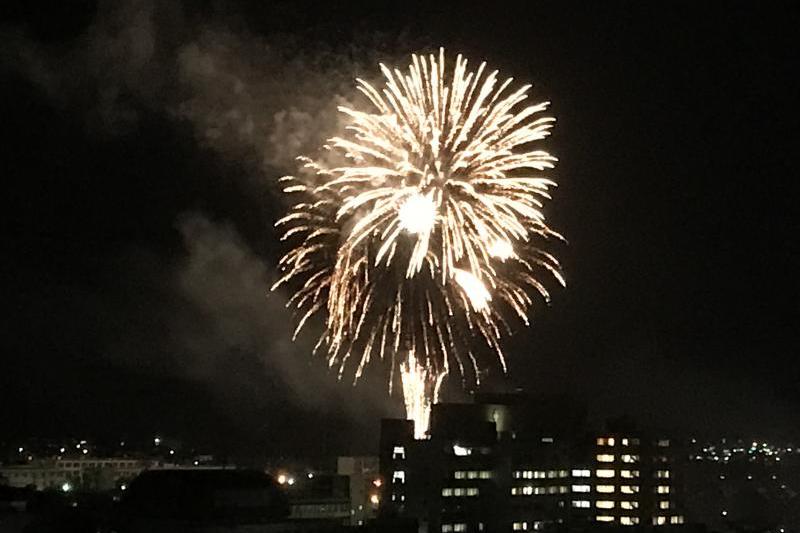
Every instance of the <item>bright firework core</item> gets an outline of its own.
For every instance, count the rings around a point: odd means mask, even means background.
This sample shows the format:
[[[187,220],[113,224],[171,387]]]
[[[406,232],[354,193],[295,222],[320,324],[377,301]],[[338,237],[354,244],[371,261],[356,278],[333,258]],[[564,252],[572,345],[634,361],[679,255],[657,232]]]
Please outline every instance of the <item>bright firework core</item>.
[[[313,315],[322,315],[326,324],[317,346],[326,351],[330,366],[357,381],[367,366],[378,360],[387,370],[389,388],[401,381],[408,418],[414,419],[417,437],[426,434],[431,405],[436,401],[443,379],[454,368],[464,382],[478,384],[482,368],[497,361],[506,370],[500,339],[509,333],[514,318],[527,326],[534,293],[550,301],[542,274],[565,285],[558,260],[546,250],[551,238],[561,238],[546,224],[543,208],[555,183],[545,175],[557,160],[535,144],[547,137],[555,119],[539,116],[548,103],[524,105],[530,85],[512,89],[512,79],[501,82],[496,71],[488,73],[484,63],[471,71],[460,54],[448,69],[443,50],[438,55],[414,56],[406,72],[380,65],[385,81],[379,88],[357,79],[357,88],[367,100],[361,108],[339,107],[349,122],[341,136],[330,139],[325,147],[344,163],[334,168],[309,158],[301,158],[314,175],[282,178],[286,192],[297,196],[294,206],[278,223],[293,246],[280,261],[282,276],[272,288],[287,285],[295,291],[288,304],[299,312],[296,334]]]
[[[411,233],[420,235],[430,233],[435,225],[437,208],[432,199],[431,195],[422,195],[418,193],[414,193],[405,200],[400,207],[398,214],[400,227]]]

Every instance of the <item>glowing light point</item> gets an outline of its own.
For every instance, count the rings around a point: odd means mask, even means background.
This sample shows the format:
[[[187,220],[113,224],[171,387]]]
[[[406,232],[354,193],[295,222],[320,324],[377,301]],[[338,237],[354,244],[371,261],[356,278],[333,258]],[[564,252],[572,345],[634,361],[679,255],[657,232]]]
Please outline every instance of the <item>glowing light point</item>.
[[[460,269],[455,271],[455,280],[462,288],[466,294],[474,311],[481,312],[488,310],[488,304],[493,299],[483,283],[471,273]]]
[[[61,490],[66,493],[71,491],[72,489],[72,485],[68,482],[64,482],[61,486]]]
[[[506,240],[497,239],[490,244],[488,249],[489,255],[503,261],[515,256],[514,250],[512,244]]]
[[[464,457],[462,456],[467,456],[471,455],[471,449],[469,448],[458,445],[453,445],[453,451],[454,455]]]

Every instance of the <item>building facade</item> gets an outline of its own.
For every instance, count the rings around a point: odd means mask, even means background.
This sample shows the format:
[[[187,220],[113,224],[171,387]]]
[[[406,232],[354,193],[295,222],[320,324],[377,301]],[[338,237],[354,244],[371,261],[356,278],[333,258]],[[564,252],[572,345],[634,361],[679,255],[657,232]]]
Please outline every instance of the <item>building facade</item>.
[[[562,399],[551,400],[516,394],[505,396],[477,396],[473,404],[441,404],[434,406],[428,438],[415,441],[411,421],[383,420],[381,434],[380,467],[382,480],[381,515],[392,517],[416,518],[420,531],[435,533],[486,531],[535,531],[561,529],[584,529],[604,524],[619,526],[661,526],[682,524],[684,520],[676,484],[675,455],[667,439],[650,439],[635,431],[607,431],[598,436],[585,432],[581,409]]]
[[[347,457],[339,457],[337,461],[337,473],[349,478],[351,525],[360,526],[375,518],[376,513],[380,500],[381,486],[383,482],[379,474],[379,461],[377,456],[349,456]]]
[[[145,469],[151,466],[151,461],[140,460],[129,458],[96,458],[90,457],[43,459],[24,464],[0,466],[0,477],[5,478],[11,487],[31,487],[37,490],[56,489],[67,490],[82,487],[98,490],[109,490],[121,482],[132,479]]]

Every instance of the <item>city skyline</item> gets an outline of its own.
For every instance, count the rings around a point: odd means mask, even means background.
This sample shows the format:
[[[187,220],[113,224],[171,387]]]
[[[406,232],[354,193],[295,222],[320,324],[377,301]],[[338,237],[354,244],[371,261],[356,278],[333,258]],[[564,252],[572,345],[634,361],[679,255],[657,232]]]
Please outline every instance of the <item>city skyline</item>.
[[[797,115],[792,34],[798,14],[776,8],[613,3],[602,6],[542,2],[506,10],[408,4],[325,6],[239,2],[188,7],[154,1],[47,8],[40,4],[11,6],[4,25],[2,112],[13,135],[2,157],[9,185],[3,202],[8,249],[2,277],[6,317],[0,375],[1,428],[19,436],[166,434],[238,450],[300,451],[325,455],[334,450],[375,450],[380,418],[401,413],[401,398],[385,396],[379,375],[352,389],[310,355],[310,337],[292,345],[284,294],[267,295],[281,250],[273,225],[284,209],[275,180],[297,170],[293,158],[316,146],[333,130],[336,102],[351,99],[352,79],[383,61],[445,46],[533,84],[532,99],[551,101],[558,123],[548,148],[559,160],[554,210],[546,215],[570,241],[557,251],[564,264],[568,288],[506,343],[510,374],[487,373],[487,390],[563,393],[585,402],[595,422],[625,414],[672,432],[797,437],[793,421],[800,407],[796,333],[798,256],[791,166]],[[470,398],[445,384],[446,401]]]

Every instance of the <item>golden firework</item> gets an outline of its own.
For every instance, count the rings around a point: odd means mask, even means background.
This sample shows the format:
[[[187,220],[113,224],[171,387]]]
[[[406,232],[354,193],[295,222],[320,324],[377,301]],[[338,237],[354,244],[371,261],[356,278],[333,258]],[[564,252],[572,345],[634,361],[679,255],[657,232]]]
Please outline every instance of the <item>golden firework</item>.
[[[541,116],[548,102],[524,106],[530,85],[511,90],[512,79],[499,82],[497,70],[487,74],[484,62],[474,71],[467,70],[467,60],[458,54],[451,72],[447,71],[443,48],[437,56],[414,55],[406,73],[380,65],[385,81],[380,88],[358,78],[357,87],[370,104],[366,110],[339,107],[350,123],[342,136],[331,138],[325,148],[343,162],[332,166],[303,157],[308,177],[283,177],[284,190],[299,199],[278,223],[293,246],[280,261],[281,276],[272,289],[287,284],[295,291],[288,304],[300,312],[295,336],[312,315],[324,315],[326,326],[317,346],[325,348],[330,366],[337,367],[340,377],[351,371],[356,381],[374,358],[388,363],[390,389],[399,370],[410,416],[417,422],[417,435],[425,432],[431,404],[435,400],[444,377],[454,365],[463,379],[479,380],[478,354],[488,350],[506,368],[499,338],[510,331],[507,317],[515,316],[527,326],[533,292],[549,300],[549,293],[540,278],[543,272],[565,285],[558,261],[544,249],[549,238],[561,237],[547,226],[542,207],[555,183],[544,175],[557,159],[535,145],[549,134],[555,119]]]

